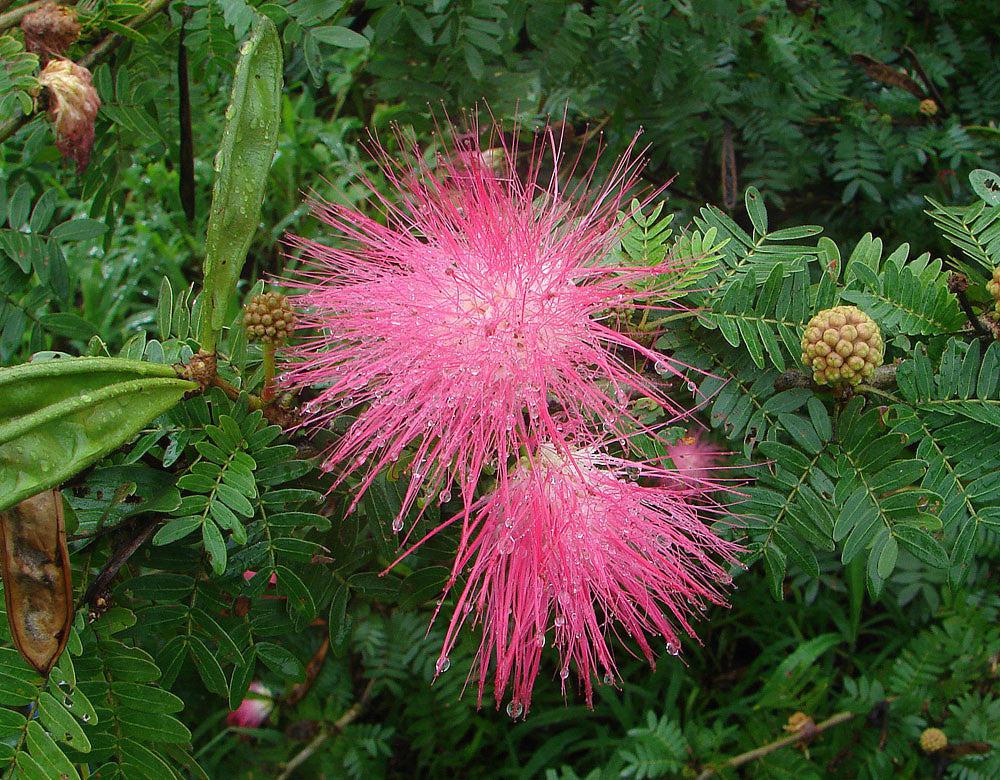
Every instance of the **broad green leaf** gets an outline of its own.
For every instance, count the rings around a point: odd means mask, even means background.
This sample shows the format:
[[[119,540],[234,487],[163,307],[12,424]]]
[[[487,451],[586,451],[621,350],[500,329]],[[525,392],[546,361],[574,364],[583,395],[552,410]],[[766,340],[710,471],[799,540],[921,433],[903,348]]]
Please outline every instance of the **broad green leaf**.
[[[171,367],[109,358],[68,358],[0,370],[0,509],[5,509],[30,496],[56,486],[128,441],[150,422],[198,387],[195,383],[179,379]]]
[[[256,231],[266,182],[276,147],[279,122],[282,80],[282,48],[274,25],[266,16],[257,16],[249,40],[242,47],[233,80],[233,87],[221,143],[216,158],[216,175],[207,231],[201,318],[199,339],[204,350],[214,352],[218,337],[227,321],[229,305],[234,296],[250,244]]]

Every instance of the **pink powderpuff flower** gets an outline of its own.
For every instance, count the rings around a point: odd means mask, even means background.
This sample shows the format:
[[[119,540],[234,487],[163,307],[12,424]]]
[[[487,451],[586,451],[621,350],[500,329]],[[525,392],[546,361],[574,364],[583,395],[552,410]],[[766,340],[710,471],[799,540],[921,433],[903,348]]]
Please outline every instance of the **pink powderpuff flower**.
[[[720,459],[725,453],[715,448],[713,444],[705,440],[699,431],[694,430],[672,444],[665,445],[665,452],[674,464],[674,470],[683,475],[693,477],[705,476],[720,465]]]
[[[490,668],[495,666],[494,693],[498,708],[509,684],[513,695],[506,712],[514,718],[527,713],[544,646],[550,641],[559,655],[563,694],[573,666],[588,704],[592,705],[593,677],[601,673],[605,684],[614,684],[619,675],[608,639],[614,635],[635,646],[653,666],[655,658],[654,637],[672,655],[680,654],[680,633],[694,636],[691,620],[710,604],[724,605],[723,589],[733,581],[723,564],[735,564],[740,547],[715,535],[705,521],[726,511],[711,494],[726,487],[702,474],[696,477],[605,455],[594,449],[571,450],[558,443],[542,445],[513,471],[508,482],[475,505],[467,542],[459,552],[455,570],[471,565],[467,583],[458,598],[437,664],[438,674],[450,667],[448,656],[465,621],[482,624],[482,639],[469,679],[477,676],[480,705]]]
[[[652,399],[674,414],[681,413],[640,366],[645,358],[663,375],[687,368],[641,344],[615,327],[633,311],[667,305],[688,264],[671,257],[644,267],[628,264],[611,252],[620,236],[619,211],[641,168],[630,149],[613,166],[604,184],[594,186],[595,169],[564,162],[560,138],[547,128],[518,171],[519,150],[502,139],[484,152],[477,132],[432,168],[418,152],[412,163],[394,163],[376,141],[374,154],[393,193],[383,197],[370,182],[381,221],[343,205],[313,201],[313,210],[339,239],[335,247],[298,237],[288,239],[305,264],[293,284],[305,291],[292,300],[303,315],[298,326],[312,334],[285,352],[282,381],[287,389],[320,388],[319,396],[305,406],[306,425],[319,429],[349,411],[354,420],[327,454],[324,468],[339,471],[338,483],[359,470],[366,472],[355,494],[358,501],[379,471],[412,454],[411,479],[393,530],[402,531],[403,517],[419,498],[450,500],[455,485],[467,511],[483,470],[495,468],[502,482],[510,462],[533,441],[553,439],[594,424],[612,426],[623,418],[640,427],[627,413],[627,401],[638,396]],[[579,181],[567,190],[560,182],[560,167]]]
[[[273,694],[268,688],[258,681],[253,681],[249,687],[249,695],[241,703],[237,709],[228,713],[227,718],[227,725],[232,727],[253,728],[258,728],[266,721],[274,707]]]

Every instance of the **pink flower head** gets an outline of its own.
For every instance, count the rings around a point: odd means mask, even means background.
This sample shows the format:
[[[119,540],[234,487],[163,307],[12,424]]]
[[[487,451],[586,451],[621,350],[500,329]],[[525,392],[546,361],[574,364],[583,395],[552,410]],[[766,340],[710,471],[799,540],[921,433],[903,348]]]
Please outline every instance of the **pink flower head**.
[[[227,718],[227,725],[233,727],[258,728],[265,722],[273,709],[274,705],[272,692],[260,682],[254,680],[249,687],[250,694],[241,703],[237,709],[228,713]]]
[[[456,568],[472,563],[468,581],[457,601],[437,666],[439,673],[449,666],[448,655],[463,624],[474,610],[473,622],[482,622],[482,639],[471,676],[477,675],[480,704],[490,667],[495,666],[494,694],[499,707],[509,684],[514,695],[506,710],[514,718],[528,711],[544,645],[551,641],[559,655],[563,693],[572,666],[582,686],[587,703],[591,705],[594,674],[604,674],[604,683],[613,684],[619,677],[608,639],[613,634],[633,643],[652,666],[655,656],[652,637],[661,637],[669,654],[679,654],[681,632],[694,636],[690,620],[709,604],[724,604],[722,590],[732,581],[722,563],[734,563],[739,547],[713,534],[704,520],[724,510],[709,494],[724,487],[701,475],[697,478],[603,455],[594,450],[561,451],[562,445],[544,444],[511,473],[509,480],[475,506],[467,544],[460,550]]]
[[[295,284],[306,291],[293,302],[304,314],[299,325],[313,334],[287,352],[282,382],[289,388],[320,387],[320,395],[306,408],[306,425],[321,427],[352,409],[353,422],[326,456],[325,467],[345,477],[362,467],[367,473],[355,495],[357,501],[380,470],[412,453],[411,480],[393,530],[402,530],[403,517],[421,495],[448,500],[455,484],[467,509],[484,468],[493,465],[501,481],[520,450],[595,423],[613,425],[625,415],[629,397],[646,396],[676,414],[680,411],[640,369],[645,358],[662,373],[679,373],[680,365],[634,340],[614,326],[655,298],[662,306],[684,271],[675,258],[639,267],[624,262],[612,252],[621,231],[616,216],[637,177],[638,163],[629,152],[615,163],[604,185],[593,187],[594,167],[581,172],[574,161],[568,167],[579,183],[565,190],[558,173],[565,166],[560,139],[548,128],[529,153],[525,171],[518,169],[519,149],[504,142],[484,152],[472,135],[463,147],[431,168],[418,153],[410,164],[393,163],[384,149],[376,146],[376,157],[394,194],[375,197],[381,221],[346,206],[314,201],[313,208],[339,239],[335,247],[296,237],[289,242],[302,253],[304,266]]]
[[[700,432],[696,430],[691,432],[674,443],[665,446],[666,455],[672,460],[675,470],[684,476],[695,477],[702,477],[718,467],[723,453],[703,438]]]

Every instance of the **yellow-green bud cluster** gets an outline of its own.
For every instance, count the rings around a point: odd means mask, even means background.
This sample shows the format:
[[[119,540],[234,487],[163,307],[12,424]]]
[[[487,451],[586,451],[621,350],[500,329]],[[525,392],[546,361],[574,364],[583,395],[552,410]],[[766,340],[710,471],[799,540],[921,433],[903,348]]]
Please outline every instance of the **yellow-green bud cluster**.
[[[258,339],[266,343],[279,344],[287,338],[294,326],[295,314],[287,298],[279,293],[269,292],[252,297],[244,308],[244,322],[248,335],[252,339]]]
[[[986,285],[986,289],[996,302],[995,307],[996,312],[1000,315],[1000,265],[993,270],[991,280]]]
[[[864,379],[871,378],[876,368],[882,364],[884,351],[883,342],[878,326],[867,314],[853,306],[840,306],[822,311],[811,319],[806,327],[801,343],[803,364],[812,370],[814,382],[821,385],[857,385]]]
[[[944,732],[940,729],[932,727],[926,729],[921,733],[919,742],[922,750],[926,753],[934,753],[944,749],[948,744],[948,739]]]

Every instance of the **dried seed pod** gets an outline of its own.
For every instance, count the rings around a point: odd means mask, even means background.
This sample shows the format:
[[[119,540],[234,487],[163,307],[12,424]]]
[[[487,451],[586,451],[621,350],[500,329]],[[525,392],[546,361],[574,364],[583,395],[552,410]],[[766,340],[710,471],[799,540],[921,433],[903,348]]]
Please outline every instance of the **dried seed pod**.
[[[44,675],[48,675],[67,642],[73,615],[71,573],[68,556],[61,493],[57,490],[48,490],[25,500],[0,514],[0,551],[5,600],[11,633],[16,647],[29,664]]]
[[[839,306],[820,312],[808,322],[801,341],[802,363],[812,370],[814,382],[821,385],[856,385],[873,375],[876,368],[882,364],[884,351],[883,341],[877,324],[864,312],[853,306]]]

